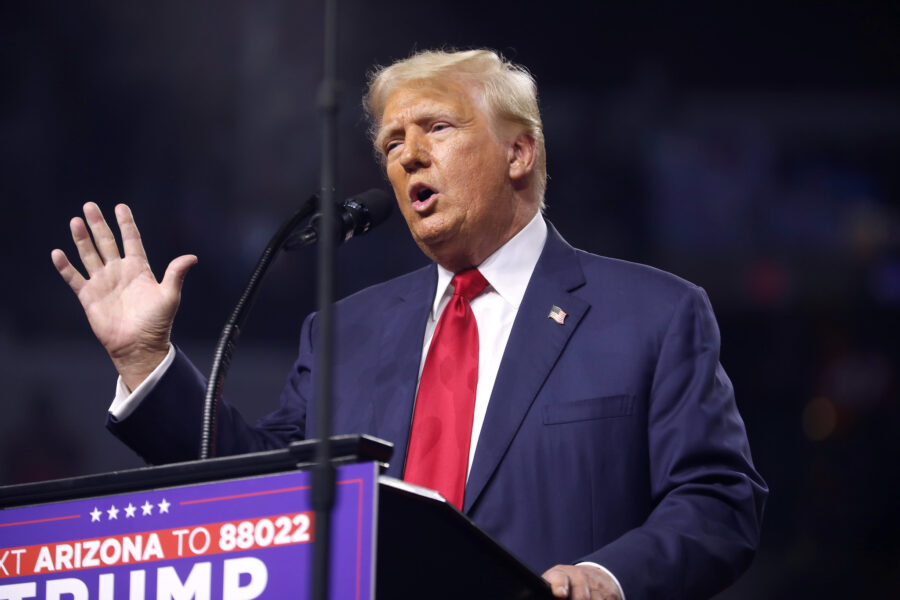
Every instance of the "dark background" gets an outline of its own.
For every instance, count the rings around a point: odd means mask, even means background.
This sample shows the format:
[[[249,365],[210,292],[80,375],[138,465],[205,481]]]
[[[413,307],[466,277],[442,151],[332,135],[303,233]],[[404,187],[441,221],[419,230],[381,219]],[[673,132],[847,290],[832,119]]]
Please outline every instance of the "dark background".
[[[416,48],[489,46],[530,67],[538,82],[548,148],[548,216],[569,241],[580,248],[667,269],[707,288],[720,321],[723,363],[732,378],[758,467],[772,487],[759,556],[747,575],[722,598],[885,597],[900,593],[898,493],[898,314],[900,295],[898,7],[866,2],[730,3],[344,1],[341,10],[340,196],[385,183],[367,142],[359,102],[369,66],[403,57]],[[186,283],[174,337],[206,369],[216,335],[264,244],[281,220],[318,187],[320,128],[315,96],[322,70],[321,3],[295,0],[111,2],[5,2],[0,15],[0,186],[4,225],[0,241],[0,376],[0,485],[138,466],[140,461],[102,429],[105,410],[113,395],[114,372],[48,257],[52,247],[73,250],[67,224],[85,201],[94,200],[109,214],[117,201],[132,205],[158,276],[171,258],[188,251],[201,257]],[[301,318],[313,308],[314,257],[312,252],[280,258],[255,308],[229,380],[229,395],[251,418],[271,410],[292,359]],[[379,231],[339,250],[341,296],[424,263],[398,216]]]

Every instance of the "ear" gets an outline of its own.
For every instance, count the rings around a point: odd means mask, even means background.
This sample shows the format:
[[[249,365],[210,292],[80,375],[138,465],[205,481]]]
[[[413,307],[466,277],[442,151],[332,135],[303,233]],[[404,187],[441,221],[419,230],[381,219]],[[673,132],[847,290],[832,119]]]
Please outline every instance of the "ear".
[[[526,178],[533,172],[536,159],[536,143],[534,138],[530,134],[522,132],[512,142],[509,147],[508,153],[509,167],[509,176],[512,181],[520,181]]]

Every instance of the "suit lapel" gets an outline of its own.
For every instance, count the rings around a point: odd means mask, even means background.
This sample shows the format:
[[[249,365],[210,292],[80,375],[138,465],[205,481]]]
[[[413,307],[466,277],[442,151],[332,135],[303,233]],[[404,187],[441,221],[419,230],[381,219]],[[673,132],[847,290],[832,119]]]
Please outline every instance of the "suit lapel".
[[[584,276],[574,249],[563,240],[549,222],[547,241],[530,280],[515,320],[498,373],[478,442],[465,493],[464,512],[469,512],[500,463],[536,396],[589,306],[588,302],[569,293],[584,284]],[[550,310],[555,304],[567,313],[562,325],[549,318]]]
[[[394,443],[394,452],[386,475],[402,478],[414,402],[426,322],[431,308],[437,279],[435,266],[431,265],[412,274],[407,283],[388,304],[381,318],[383,325],[379,344],[375,349],[379,354],[374,394],[374,434]]]

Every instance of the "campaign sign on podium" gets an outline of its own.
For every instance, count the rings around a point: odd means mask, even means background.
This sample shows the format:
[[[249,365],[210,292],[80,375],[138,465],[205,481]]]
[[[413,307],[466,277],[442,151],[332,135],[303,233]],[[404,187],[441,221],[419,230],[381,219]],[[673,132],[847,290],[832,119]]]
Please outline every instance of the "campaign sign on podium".
[[[57,600],[149,600],[178,598],[246,600],[254,598],[309,598],[313,547],[316,531],[311,501],[311,473],[305,470],[282,473],[0,510],[0,600],[38,599]],[[337,471],[336,502],[332,520],[332,559],[331,592],[334,599],[368,600],[374,597],[375,500],[377,492],[377,464],[370,462],[340,466]]]

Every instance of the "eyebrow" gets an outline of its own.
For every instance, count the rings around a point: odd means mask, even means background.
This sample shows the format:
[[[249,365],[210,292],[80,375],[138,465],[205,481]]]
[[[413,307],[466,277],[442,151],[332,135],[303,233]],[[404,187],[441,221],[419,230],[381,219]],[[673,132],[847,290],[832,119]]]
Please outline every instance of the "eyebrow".
[[[375,137],[374,144],[378,150],[383,150],[383,145],[386,139],[391,136],[397,131],[401,129],[398,125],[392,125],[388,127],[381,127],[378,131]]]

